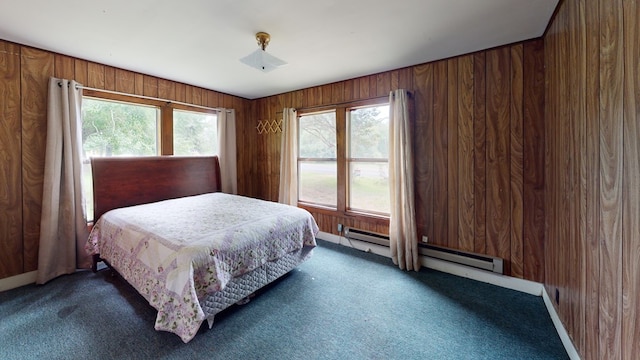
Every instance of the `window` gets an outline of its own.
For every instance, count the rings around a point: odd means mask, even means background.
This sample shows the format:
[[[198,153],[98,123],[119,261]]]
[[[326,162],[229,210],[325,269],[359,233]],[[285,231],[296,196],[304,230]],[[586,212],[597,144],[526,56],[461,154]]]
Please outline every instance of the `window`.
[[[335,112],[325,112],[299,116],[298,137],[299,155],[298,162],[298,195],[299,201],[332,207],[337,207],[337,197],[336,188],[337,184],[336,141],[336,119]]]
[[[335,108],[328,111],[307,114],[304,109],[299,112],[298,125],[298,194],[299,202],[313,206],[328,207],[340,212],[349,212],[367,215],[388,216],[390,207],[388,173],[389,121],[389,107],[387,103],[371,102],[352,104]]]
[[[82,114],[83,118],[82,131],[83,161],[83,190],[86,203],[88,221],[93,221],[93,192],[90,163],[89,158],[93,156],[150,156],[159,154],[158,135],[159,107],[84,97],[82,103]]]
[[[218,153],[217,122],[217,115],[212,113],[178,110],[173,110],[173,139],[174,155],[214,155]]]
[[[389,141],[389,105],[357,108],[349,110],[347,118],[348,136],[348,154],[347,158],[348,176],[348,188],[347,207],[352,210],[388,214],[390,210],[388,153]]]

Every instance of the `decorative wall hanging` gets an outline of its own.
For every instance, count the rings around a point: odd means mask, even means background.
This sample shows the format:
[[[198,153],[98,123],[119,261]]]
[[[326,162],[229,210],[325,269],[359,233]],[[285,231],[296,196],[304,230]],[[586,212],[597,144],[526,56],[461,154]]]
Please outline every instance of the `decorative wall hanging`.
[[[257,125],[256,128],[258,132],[258,134],[281,133],[282,131],[282,119],[275,119],[273,120],[259,120]]]

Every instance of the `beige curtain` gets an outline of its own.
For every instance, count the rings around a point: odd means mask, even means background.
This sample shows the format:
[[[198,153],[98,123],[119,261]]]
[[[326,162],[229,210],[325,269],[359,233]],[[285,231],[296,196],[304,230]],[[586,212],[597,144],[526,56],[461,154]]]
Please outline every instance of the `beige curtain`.
[[[278,201],[281,203],[297,206],[298,197],[297,188],[297,136],[297,121],[295,109],[289,108],[284,108],[283,112],[281,152],[280,174],[279,193],[279,197]]]
[[[236,146],[235,110],[231,109],[225,109],[219,111],[217,121],[219,152],[219,158],[221,173],[221,186],[222,192],[233,194],[237,194],[237,169]]]
[[[47,117],[47,131],[40,235],[37,283],[42,284],[59,275],[72,273],[79,268],[91,268],[91,259],[84,249],[88,234],[87,224],[82,193],[82,129],[81,108],[82,96],[77,83],[73,81],[51,78],[49,82]]]
[[[419,271],[421,265],[418,250],[417,230],[415,216],[413,167],[414,161],[411,124],[407,90],[400,89],[391,92],[389,97],[390,109],[389,168],[390,204],[391,204],[389,233],[390,237],[390,248],[393,262],[402,269]]]

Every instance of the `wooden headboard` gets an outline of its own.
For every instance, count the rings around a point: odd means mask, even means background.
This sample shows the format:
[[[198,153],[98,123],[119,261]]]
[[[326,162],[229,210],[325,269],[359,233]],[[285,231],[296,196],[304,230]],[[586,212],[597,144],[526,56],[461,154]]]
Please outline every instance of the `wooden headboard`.
[[[217,156],[193,157],[161,156],[153,157],[115,157],[91,158],[94,198],[94,221],[98,220],[101,215],[112,209],[181,197],[221,191],[219,162]]]

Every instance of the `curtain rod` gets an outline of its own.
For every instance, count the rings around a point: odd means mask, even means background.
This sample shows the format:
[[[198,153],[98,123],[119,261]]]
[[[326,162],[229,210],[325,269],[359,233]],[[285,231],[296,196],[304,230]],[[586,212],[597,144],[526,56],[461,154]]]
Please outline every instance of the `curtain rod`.
[[[216,107],[210,107],[199,105],[186,103],[172,100],[153,97],[141,95],[133,94],[109,90],[94,88],[76,84],[76,90],[80,90],[80,89],[119,95],[134,97],[142,99],[152,100],[156,101],[160,101],[172,104],[176,104],[191,107],[199,108],[207,110],[222,111],[230,112],[232,109],[228,109]],[[62,86],[62,82],[58,82],[58,86]]]
[[[299,108],[298,110],[307,111],[311,110],[312,111],[318,109],[323,109],[327,108],[328,109],[345,105],[350,105],[355,103],[371,101],[378,100],[388,100],[390,96],[379,96],[377,97],[373,97],[342,102],[334,104],[320,105]],[[411,91],[407,91],[407,95],[410,97],[414,97]]]

